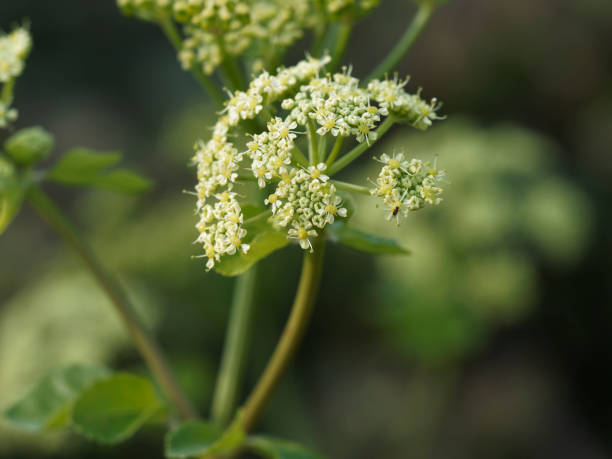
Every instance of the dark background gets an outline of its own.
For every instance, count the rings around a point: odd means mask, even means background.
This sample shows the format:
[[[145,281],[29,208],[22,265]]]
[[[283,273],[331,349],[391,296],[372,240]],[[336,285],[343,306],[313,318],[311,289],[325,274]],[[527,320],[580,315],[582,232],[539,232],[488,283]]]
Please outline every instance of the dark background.
[[[451,179],[444,205],[401,227],[402,238],[416,255],[403,261],[373,258],[336,247],[330,249],[316,314],[296,362],[262,419],[261,430],[297,440],[335,457],[358,458],[604,458],[612,452],[611,287],[610,184],[612,180],[612,5],[606,0],[551,0],[483,2],[456,0],[442,7],[401,65],[400,73],[412,75],[411,90],[423,85],[426,96],[437,95],[448,119],[424,134],[394,132],[391,143],[441,155]],[[0,5],[0,26],[6,30],[27,18],[35,44],[17,88],[18,126],[41,124],[56,134],[56,155],[75,145],[124,152],[128,165],[154,179],[156,189],[142,198],[125,198],[105,192],[69,190],[48,186],[48,190],[89,234],[96,248],[126,283],[157,333],[189,391],[204,412],[209,403],[226,321],[232,281],[210,273],[189,256],[196,253],[192,198],[180,192],[194,186],[194,171],[187,166],[194,140],[206,136],[215,115],[196,83],[180,67],[169,44],[154,26],[121,15],[112,0],[4,1]],[[17,399],[30,382],[55,365],[76,360],[102,361],[119,368],[138,368],[140,362],[91,282],[73,257],[28,208],[0,240],[0,409]],[[299,252],[291,247],[263,262],[245,392],[254,382],[270,352],[285,319],[299,271]],[[152,427],[116,449],[55,435],[35,440],[0,427],[0,457],[161,457],[161,429]],[[380,7],[357,27],[345,58],[358,77],[366,74],[400,35],[414,8],[403,0],[382,0]],[[550,226],[531,239],[522,236],[528,221],[521,207],[542,183],[553,183]],[[499,183],[506,184],[501,193],[515,203],[506,208],[498,199],[484,199],[485,222],[497,214],[503,223],[483,248],[482,226],[463,227],[472,239],[461,238],[461,224],[475,198],[497,196]],[[411,276],[434,252],[423,243],[429,236],[449,260],[431,271],[433,278],[414,280]],[[474,273],[474,290],[461,293],[465,273]],[[516,281],[489,296],[483,294],[514,275]],[[288,64],[304,55],[297,45]],[[373,209],[362,222],[379,215]]]

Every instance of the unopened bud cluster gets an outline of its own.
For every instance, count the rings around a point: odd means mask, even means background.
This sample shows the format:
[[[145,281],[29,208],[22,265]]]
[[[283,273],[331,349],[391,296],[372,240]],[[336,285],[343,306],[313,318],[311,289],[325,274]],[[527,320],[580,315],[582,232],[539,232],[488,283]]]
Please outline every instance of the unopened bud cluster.
[[[0,128],[7,127],[10,122],[14,121],[17,117],[17,109],[11,108],[12,96],[12,89],[15,79],[20,76],[23,71],[25,66],[25,62],[30,50],[32,41],[28,30],[23,28],[18,28],[7,34],[0,34],[0,82],[2,85],[0,104]]]
[[[394,216],[399,225],[399,215],[407,216],[409,212],[419,210],[428,204],[437,206],[442,200],[441,196],[443,189],[439,186],[446,176],[445,171],[439,170],[430,163],[417,159],[405,160],[403,153],[392,156],[384,154],[377,160],[384,164],[379,174],[371,194],[381,198],[389,211],[386,219],[391,220]]]

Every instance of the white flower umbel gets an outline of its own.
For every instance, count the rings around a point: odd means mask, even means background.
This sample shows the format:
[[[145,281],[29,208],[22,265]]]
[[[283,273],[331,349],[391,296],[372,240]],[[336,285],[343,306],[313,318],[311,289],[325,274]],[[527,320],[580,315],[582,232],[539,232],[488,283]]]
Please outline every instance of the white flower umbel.
[[[247,90],[231,92],[209,142],[197,143],[194,159],[198,169],[197,202],[199,242],[203,244],[209,269],[225,255],[250,249],[244,242],[247,232],[238,195],[233,191],[237,180],[254,180],[260,188],[273,187],[263,202],[270,210],[273,224],[286,230],[289,237],[297,240],[302,248],[311,250],[313,238],[319,236],[326,226],[347,215],[330,176],[345,138],[352,138],[357,145],[354,149],[359,155],[397,120],[425,130],[436,118],[436,105],[424,102],[418,94],[409,94],[404,90],[405,80],[374,81],[366,88],[361,87],[349,68],[335,74],[320,75],[330,57],[319,59],[309,58],[292,67],[279,69],[275,75],[264,71],[251,81]],[[390,158],[385,155],[380,159],[385,165],[378,180],[375,195],[381,196],[393,215],[439,202],[437,182],[442,174],[425,174],[412,163],[404,161],[401,156]],[[245,147],[235,145],[234,141],[244,135],[245,128],[249,137]],[[336,138],[326,164],[325,146],[330,138]],[[349,153],[337,159],[346,164],[356,156]],[[308,143],[309,160],[298,146]],[[262,124],[262,118],[267,121],[263,130],[256,127]]]
[[[207,268],[210,269],[224,254],[233,254],[239,249],[244,252],[248,251],[249,245],[241,243],[248,232],[242,227],[244,218],[236,194],[231,191],[238,178],[239,165],[246,153],[251,159],[251,172],[258,180],[259,186],[263,187],[273,179],[289,173],[293,143],[297,135],[293,130],[298,126],[294,121],[277,118],[272,119],[268,124],[266,131],[253,135],[246,152],[240,152],[230,140],[230,130],[236,127],[240,121],[254,119],[261,110],[264,100],[268,103],[275,101],[285,93],[307,80],[313,78],[322,67],[328,62],[328,58],[306,60],[293,67],[281,70],[274,76],[264,73],[254,80],[246,92],[238,91],[232,94],[224,112],[215,125],[211,139],[207,142],[200,141],[196,145],[196,153],[193,159],[197,167],[198,182],[196,186],[197,202],[197,211],[201,218],[196,227],[201,234],[197,241],[204,245],[205,255],[208,259]]]
[[[0,35],[0,83],[6,83],[20,76],[25,66],[25,61],[30,50],[31,46],[31,38],[29,32],[24,28],[18,28],[8,34]]]
[[[173,0],[172,7],[174,18],[184,25],[185,36],[179,58],[185,68],[191,68],[194,63],[200,64],[204,73],[211,74],[223,61],[228,56],[242,55],[246,50],[255,47],[262,50],[260,54],[285,48],[303,36],[303,30],[313,25],[309,9],[309,2],[304,0]]]
[[[23,28],[18,28],[7,34],[0,34],[0,82],[2,85],[0,104],[0,128],[5,128],[18,117],[17,110],[11,107],[13,92],[13,85],[15,81],[21,74],[25,67],[25,62],[31,48],[32,42],[30,34],[28,30]]]
[[[439,184],[444,181],[446,174],[444,170],[437,170],[436,165],[416,159],[406,160],[403,154],[398,154],[391,156],[384,154],[376,160],[384,164],[378,176],[374,187],[370,192],[373,196],[382,197],[384,205],[388,208],[387,220],[391,220],[394,216],[399,227],[399,214],[407,216],[409,212],[419,210],[428,204],[437,206],[443,200],[440,196],[443,191]]]
[[[336,216],[345,217],[348,211],[341,206],[342,199],[336,195],[336,187],[329,182],[329,177],[323,173],[326,168],[325,164],[321,163],[316,166],[311,166],[306,170],[293,168],[288,175],[278,184],[274,193],[266,199],[271,205],[275,223],[282,227],[292,226],[288,231],[289,238],[297,239],[302,248],[312,250],[311,238],[317,236],[316,228],[322,229],[328,224],[333,223]]]
[[[369,83],[368,87],[368,91],[373,99],[383,108],[387,110],[399,119],[410,124],[416,128],[424,130],[431,126],[434,120],[443,119],[435,113],[441,106],[434,97],[429,103],[420,98],[420,90],[415,94],[409,94],[403,89],[410,79],[399,80],[397,76],[392,80],[374,80]]]

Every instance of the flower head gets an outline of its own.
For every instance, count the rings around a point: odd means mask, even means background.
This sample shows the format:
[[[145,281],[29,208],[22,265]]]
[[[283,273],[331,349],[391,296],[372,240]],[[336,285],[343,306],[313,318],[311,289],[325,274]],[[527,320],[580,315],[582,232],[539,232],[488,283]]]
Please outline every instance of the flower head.
[[[0,34],[0,81],[3,85],[2,90],[4,100],[0,101],[0,128],[4,128],[17,118],[17,110],[10,106],[12,99],[12,88],[11,83],[20,76],[25,67],[25,62],[31,48],[32,42],[29,31],[26,28],[20,27],[7,34]],[[4,92],[8,89],[8,93]]]
[[[270,222],[305,249],[312,250],[312,239],[321,235],[325,227],[348,214],[330,176],[328,164],[322,161],[326,154],[326,141],[335,138],[334,158],[327,158],[331,165],[339,153],[345,138],[352,138],[355,143],[369,145],[377,140],[380,126],[384,118],[400,119],[418,128],[425,128],[436,118],[434,109],[426,114],[418,107],[429,106],[416,94],[408,94],[404,89],[405,81],[374,80],[367,88],[360,87],[358,79],[352,76],[350,66],[339,73],[322,75],[323,68],[329,61],[329,56],[321,59],[308,58],[292,67],[278,69],[276,73],[262,72],[251,81],[247,90],[231,92],[209,141],[197,143],[194,159],[198,169],[197,202],[199,242],[203,244],[209,269],[225,255],[249,251],[247,234],[239,196],[234,189],[239,180],[255,181],[260,189],[268,189],[264,202],[272,214]],[[422,172],[424,165],[405,160],[401,155],[390,157],[383,155],[380,159],[384,164],[374,195],[381,196],[393,215],[440,201],[437,181],[442,175]],[[238,144],[238,132],[248,125],[241,121],[266,118],[265,128],[247,134],[245,145]],[[309,161],[300,150],[309,147]]]
[[[437,206],[442,200],[441,196],[443,189],[439,186],[444,180],[446,175],[445,171],[436,169],[436,165],[416,159],[406,160],[402,153],[391,156],[384,154],[376,160],[384,164],[379,174],[374,187],[370,192],[373,196],[382,198],[384,204],[388,209],[387,219],[389,220],[395,217],[398,224],[400,214],[407,216],[409,212],[419,210],[428,204]]]

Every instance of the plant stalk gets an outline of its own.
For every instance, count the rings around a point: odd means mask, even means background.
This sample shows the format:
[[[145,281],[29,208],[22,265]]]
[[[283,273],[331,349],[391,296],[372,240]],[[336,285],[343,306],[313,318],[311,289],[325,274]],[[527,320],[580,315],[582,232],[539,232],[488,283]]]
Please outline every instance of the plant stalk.
[[[396,68],[399,63],[420,34],[428,22],[434,10],[433,2],[424,2],[420,5],[417,13],[403,35],[397,43],[386,56],[365,80],[366,83],[373,79],[379,78]]]
[[[347,166],[361,155],[382,137],[392,126],[395,122],[392,116],[388,116],[385,120],[378,128],[376,131],[376,139],[368,143],[364,141],[343,156],[334,163],[332,165],[327,172],[330,176],[336,173]]]
[[[339,153],[341,149],[344,140],[343,136],[338,135],[335,142],[331,152],[326,162],[326,164],[328,168],[333,164]]]
[[[177,410],[181,418],[188,419],[196,417],[196,412],[181,389],[166,361],[160,349],[139,319],[125,292],[117,280],[101,264],[92,249],[82,237],[74,226],[46,194],[36,186],[32,186],[26,196],[29,203],[49,226],[69,245],[76,251],[99,285],[111,301],[130,334],[137,348],[162,389]]]
[[[226,427],[230,420],[236,406],[236,401],[244,368],[245,357],[247,352],[250,333],[250,326],[254,303],[254,294],[256,283],[258,265],[256,264],[239,277],[236,281],[228,328],[214,394],[212,408],[212,420],[221,427]]]
[[[370,190],[366,187],[346,182],[336,180],[332,180],[331,183],[339,190],[356,193],[358,193],[370,196],[371,195]]]
[[[320,282],[323,264],[325,244],[324,237],[322,236],[313,242],[313,252],[305,252],[301,275],[298,287],[291,312],[276,348],[263,373],[241,410],[241,416],[244,430],[248,431],[253,428],[258,418],[296,352],[306,329],[314,306]]]
[[[190,69],[190,71],[196,80],[204,89],[207,93],[218,106],[219,108],[223,107],[225,99],[224,95],[215,84],[211,78],[204,74],[195,62]],[[171,18],[167,16],[164,16],[159,19],[159,24],[166,36],[177,52],[181,51],[182,43],[182,39],[174,23]]]
[[[342,61],[352,30],[352,24],[348,22],[343,22],[340,26],[338,37],[336,43],[336,47],[333,54],[329,67],[332,73],[336,71]]]

